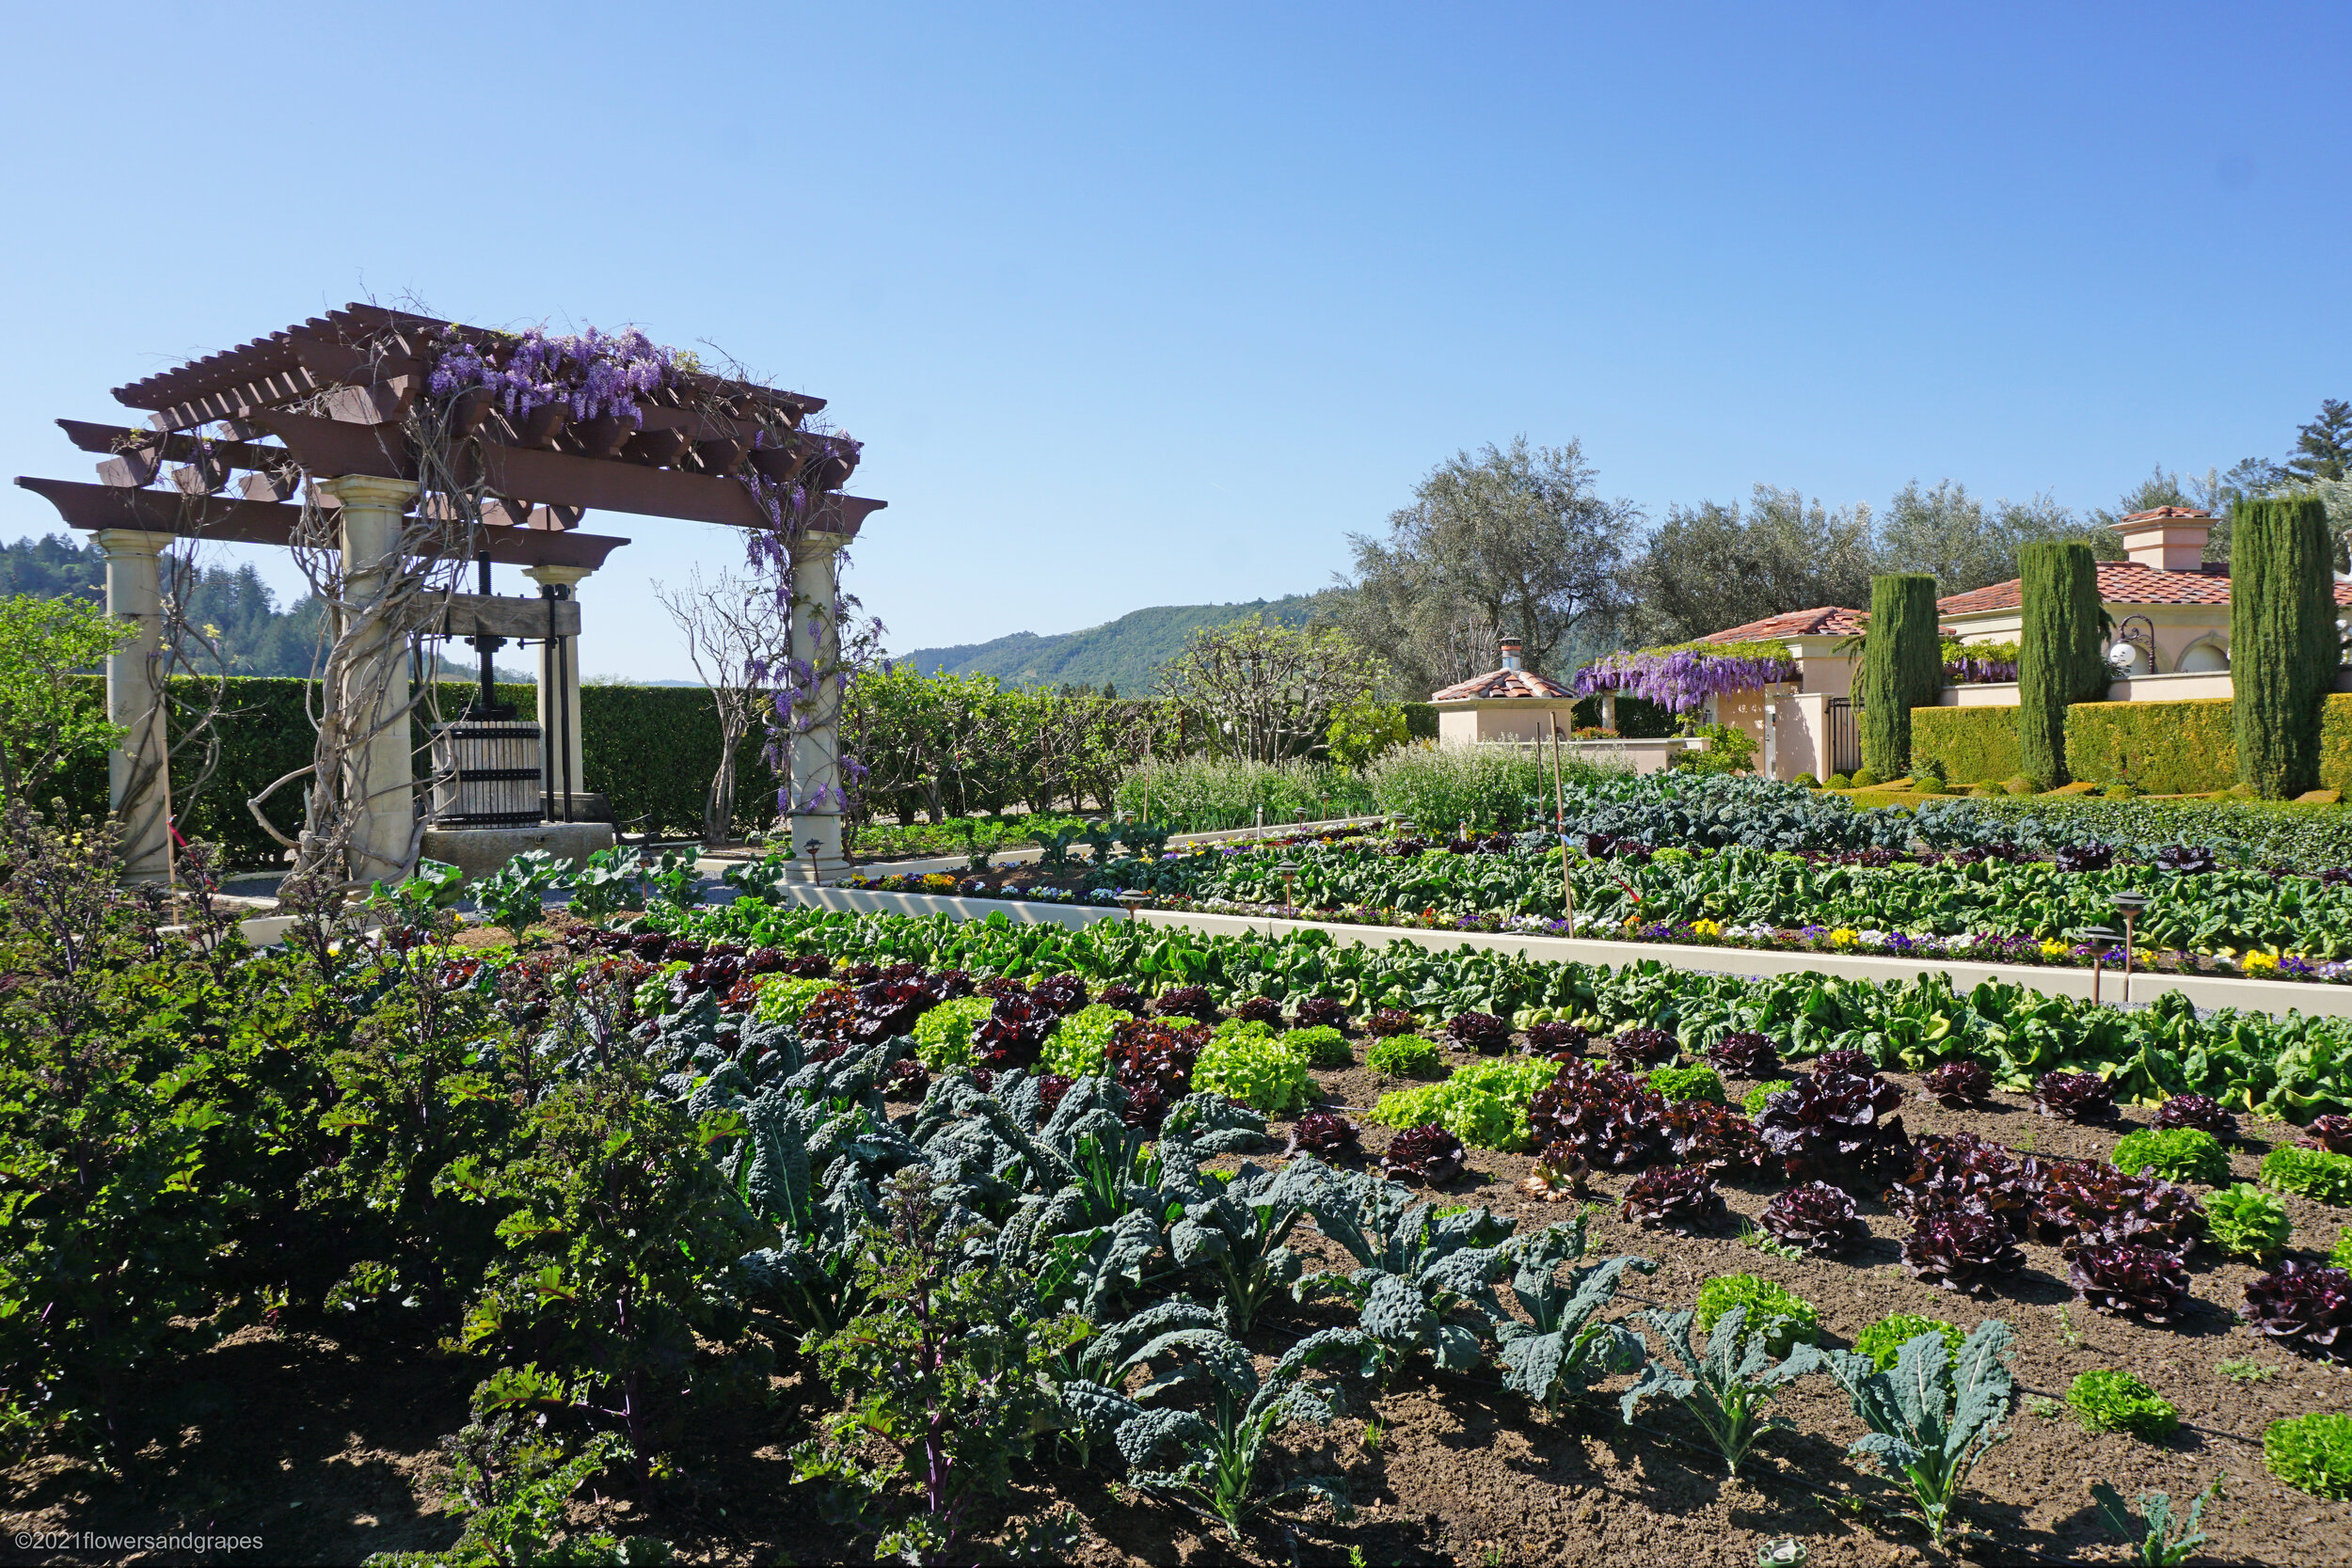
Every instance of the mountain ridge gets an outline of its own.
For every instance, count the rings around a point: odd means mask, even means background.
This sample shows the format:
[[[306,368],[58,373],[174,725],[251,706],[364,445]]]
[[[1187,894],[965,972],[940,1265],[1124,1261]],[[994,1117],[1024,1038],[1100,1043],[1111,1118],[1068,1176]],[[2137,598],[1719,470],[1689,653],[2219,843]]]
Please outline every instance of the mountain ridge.
[[[1222,605],[1149,606],[1094,626],[1058,635],[1021,631],[983,642],[917,649],[894,657],[926,673],[990,674],[1013,685],[1115,687],[1122,693],[1138,696],[1150,690],[1156,669],[1180,651],[1195,628],[1229,624],[1257,613],[1277,624],[1299,626],[1311,620],[1320,594],[1295,594]]]

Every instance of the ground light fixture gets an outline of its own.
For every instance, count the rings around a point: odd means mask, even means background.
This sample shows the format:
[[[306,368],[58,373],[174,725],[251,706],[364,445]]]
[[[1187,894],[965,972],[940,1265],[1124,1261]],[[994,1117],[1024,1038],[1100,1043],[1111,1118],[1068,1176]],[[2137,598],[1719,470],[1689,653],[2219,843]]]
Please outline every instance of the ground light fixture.
[[[2073,934],[2076,941],[2092,948],[2093,989],[2091,1000],[2095,1006],[2101,1002],[2101,961],[2122,939],[2121,933],[2103,926],[2078,927]]]
[[[1151,901],[1152,895],[1142,889],[1129,888],[1116,893],[1117,901],[1126,909],[1129,922],[1134,923],[1137,912],[1143,906]]]
[[[2122,978],[2122,1005],[2130,1006],[2129,990],[2134,947],[2136,943],[2134,928],[2137,916],[2150,903],[2150,895],[2140,892],[2128,890],[2111,893],[2109,901],[2124,922]]]
[[[1286,905],[1295,915],[1297,909],[1295,885],[1295,878],[1301,868],[1297,862],[1286,861],[1277,864],[1274,869],[1284,878],[1286,891],[1285,899]]]

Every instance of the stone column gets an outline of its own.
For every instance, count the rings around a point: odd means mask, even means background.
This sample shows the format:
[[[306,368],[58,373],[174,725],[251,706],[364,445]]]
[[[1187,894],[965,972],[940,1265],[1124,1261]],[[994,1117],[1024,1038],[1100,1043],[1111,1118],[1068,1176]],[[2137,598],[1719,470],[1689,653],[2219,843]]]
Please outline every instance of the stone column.
[[[406,713],[410,694],[407,638],[385,625],[352,654],[337,701],[355,737],[363,736],[345,764],[344,785],[357,796],[349,807],[358,818],[350,841],[346,876],[359,881],[399,879],[408,871],[417,817],[410,722]],[[339,499],[344,599],[350,614],[358,615],[390,593],[405,568],[399,553],[405,509],[419,492],[415,483],[367,475],[323,480],[320,487]],[[373,702],[373,716],[350,710]]]
[[[576,799],[585,793],[578,637],[540,643],[537,720],[542,731],[549,786],[549,813],[551,819],[563,820],[565,789]],[[591,567],[549,564],[526,567],[523,574],[542,588],[544,595],[562,601],[577,598],[577,585],[594,572]],[[558,733],[564,733],[567,752],[556,752]]]
[[[835,604],[837,552],[850,542],[848,535],[810,532],[794,542],[790,643],[791,657],[817,671],[814,689],[796,712],[791,752],[791,839],[804,876],[817,879],[836,876],[848,868],[839,828],[843,800],[837,729],[841,702]]]
[[[137,633],[106,659],[107,720],[126,732],[109,754],[109,807],[122,827],[122,871],[134,881],[165,880],[170,877],[169,800],[159,555],[169,536],[129,530],[104,530],[93,535],[105,562],[106,610],[109,617],[133,623]]]

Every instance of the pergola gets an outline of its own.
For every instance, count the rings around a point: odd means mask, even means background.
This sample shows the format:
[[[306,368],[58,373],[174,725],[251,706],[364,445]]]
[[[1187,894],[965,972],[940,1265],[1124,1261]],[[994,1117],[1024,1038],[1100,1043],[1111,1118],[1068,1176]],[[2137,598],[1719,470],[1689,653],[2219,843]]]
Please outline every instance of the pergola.
[[[59,420],[74,445],[100,457],[97,483],[19,477],[15,483],[48,499],[70,526],[91,532],[106,562],[107,610],[139,630],[107,664],[108,717],[127,732],[110,761],[111,804],[125,831],[125,868],[149,879],[169,872],[169,791],[165,747],[160,551],[179,538],[288,546],[321,508],[332,510],[342,572],[358,598],[398,567],[404,534],[414,543],[421,465],[408,417],[452,335],[497,356],[512,335],[358,303],[114,389],[119,404],[150,414],[142,428]],[[821,438],[773,440],[824,406],[822,400],[681,370],[662,387],[637,396],[637,416],[576,419],[562,399],[513,415],[484,387],[460,392],[447,412],[457,481],[482,493],[481,528],[449,522],[451,552],[521,566],[548,603],[451,592],[437,634],[541,638],[538,705],[548,796],[565,816],[583,778],[579,734],[578,586],[629,539],[580,531],[586,513],[602,511],[779,532],[781,520],[762,494],[798,484],[806,501],[787,532],[794,603],[825,606],[825,614],[792,617],[792,656],[834,683],[836,554],[884,502],[840,493],[855,466],[854,448]],[[370,776],[405,784],[372,787],[349,852],[355,879],[405,873],[420,807],[405,724],[385,726],[368,742]],[[793,739],[793,840],[820,874],[841,865],[836,687],[809,705],[817,722]],[[388,639],[375,657],[406,660],[405,643]]]

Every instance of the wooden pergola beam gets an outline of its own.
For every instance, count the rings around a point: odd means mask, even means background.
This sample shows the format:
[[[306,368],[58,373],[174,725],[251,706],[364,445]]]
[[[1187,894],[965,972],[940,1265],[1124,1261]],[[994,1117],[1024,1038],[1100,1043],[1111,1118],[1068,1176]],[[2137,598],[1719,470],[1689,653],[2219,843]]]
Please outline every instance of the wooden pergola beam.
[[[15,483],[48,499],[69,526],[88,531],[123,530],[204,541],[287,546],[294,542],[303,515],[301,507],[285,503],[190,497],[174,493],[18,476]],[[454,541],[461,552],[469,542],[488,550],[494,562],[506,564],[601,567],[612,551],[631,542],[626,538],[538,528],[487,527],[479,531],[474,541]]]

